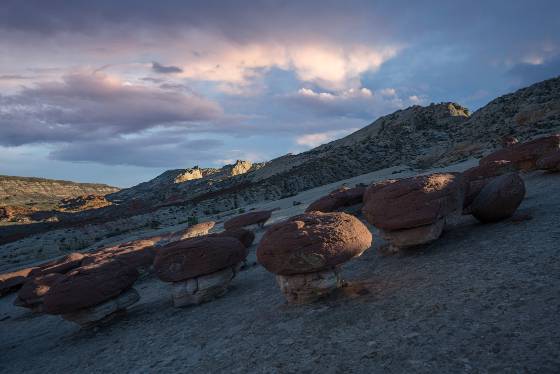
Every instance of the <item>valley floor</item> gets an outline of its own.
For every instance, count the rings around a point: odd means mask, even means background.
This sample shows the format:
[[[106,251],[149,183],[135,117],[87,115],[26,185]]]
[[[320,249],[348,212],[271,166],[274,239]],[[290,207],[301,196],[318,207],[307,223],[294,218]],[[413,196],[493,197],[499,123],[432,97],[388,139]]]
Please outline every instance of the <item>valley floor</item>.
[[[343,268],[343,275],[350,285],[328,299],[309,306],[286,306],[273,276],[258,265],[238,274],[229,293],[217,300],[197,307],[178,309],[171,305],[169,286],[152,277],[145,278],[135,286],[142,298],[125,316],[108,326],[86,331],[55,316],[37,316],[12,305],[14,294],[0,299],[0,373],[63,372],[145,373],[160,372],[207,373],[389,373],[511,372],[559,373],[560,366],[560,175],[537,172],[524,175],[528,193],[517,214],[530,214],[532,219],[483,225],[468,216],[434,243],[419,250],[389,254],[379,250],[382,241],[374,234],[374,246],[361,257],[350,262]],[[301,212],[310,201],[332,189],[332,185],[308,191],[283,201],[266,203],[266,207],[281,206],[273,215],[276,220]],[[292,206],[292,200],[303,201],[302,205]]]

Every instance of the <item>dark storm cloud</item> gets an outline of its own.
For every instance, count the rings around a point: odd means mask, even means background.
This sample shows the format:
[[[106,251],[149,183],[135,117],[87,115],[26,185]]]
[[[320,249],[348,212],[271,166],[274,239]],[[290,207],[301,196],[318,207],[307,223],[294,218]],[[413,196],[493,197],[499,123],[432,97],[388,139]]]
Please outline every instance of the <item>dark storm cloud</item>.
[[[16,95],[0,96],[0,145],[17,145],[42,142],[60,142],[96,138],[103,138],[123,134],[132,134],[159,126],[176,126],[180,124],[217,119],[221,114],[221,108],[211,101],[196,95],[144,86],[128,85],[103,75],[75,74],[64,77],[62,82],[39,83],[36,87],[26,88]]]
[[[184,70],[176,66],[166,66],[162,65],[157,62],[153,62],[152,65],[152,70],[157,73],[164,74],[171,74],[180,73]]]

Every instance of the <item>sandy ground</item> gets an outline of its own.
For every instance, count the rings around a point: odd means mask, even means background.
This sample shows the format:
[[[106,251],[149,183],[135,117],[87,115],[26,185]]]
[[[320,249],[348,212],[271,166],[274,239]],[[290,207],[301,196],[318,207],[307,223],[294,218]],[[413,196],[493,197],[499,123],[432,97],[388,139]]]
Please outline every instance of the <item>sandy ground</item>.
[[[218,300],[195,307],[180,309],[172,307],[168,285],[148,276],[135,285],[142,298],[127,315],[107,326],[85,331],[56,316],[35,315],[12,305],[13,295],[0,299],[0,373],[52,372],[146,373],[167,372],[206,373],[382,373],[390,372],[560,373],[560,174],[538,173],[525,174],[528,194],[518,212],[530,214],[534,219],[517,222],[511,220],[483,226],[468,216],[439,240],[419,250],[388,255],[378,250],[381,243],[375,236],[375,245],[361,257],[346,264],[342,273],[350,285],[326,300],[307,306],[286,306],[272,275],[258,265],[242,272],[235,278],[230,292]],[[273,216],[274,221],[301,212],[310,201],[340,185],[336,182],[281,201],[264,204],[258,208],[282,207]],[[348,185],[391,177],[407,176],[408,171],[393,175],[395,168],[349,179]],[[458,170],[466,168],[470,163],[452,167]],[[292,206],[292,200],[301,201],[302,205]]]

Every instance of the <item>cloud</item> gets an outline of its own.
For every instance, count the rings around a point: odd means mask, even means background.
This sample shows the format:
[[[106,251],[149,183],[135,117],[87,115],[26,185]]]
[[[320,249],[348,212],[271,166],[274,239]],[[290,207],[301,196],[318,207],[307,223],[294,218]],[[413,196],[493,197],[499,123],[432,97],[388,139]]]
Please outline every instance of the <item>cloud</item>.
[[[296,144],[310,148],[316,147],[322,144],[324,144],[344,136],[352,132],[357,130],[355,127],[350,129],[338,130],[316,133],[301,135],[295,139]]]
[[[284,96],[283,98],[289,105],[298,107],[299,110],[304,110],[322,116],[333,116],[361,118],[365,120],[371,120],[395,110],[401,109],[408,106],[420,104],[424,102],[418,95],[413,95],[402,97],[395,88],[385,88],[375,92],[368,88],[362,87],[360,88],[352,88],[337,92],[328,92],[316,91],[310,88],[301,88],[295,93]]]
[[[539,63],[524,63],[518,64],[511,68],[508,73],[517,80],[519,85],[524,85],[550,78],[560,76],[560,56],[547,60],[539,60]]]
[[[126,138],[120,137],[103,140],[85,141],[63,145],[50,152],[49,159],[63,161],[94,162],[107,165],[128,165],[148,167],[184,167],[199,164],[205,164],[214,160],[215,156],[214,149],[222,146],[224,142],[213,139],[199,139],[191,140],[180,138],[163,137],[151,135],[135,138]]]
[[[157,73],[163,74],[167,74],[182,73],[183,71],[184,70],[179,67],[175,66],[166,66],[162,65],[157,62],[152,62],[152,70]]]
[[[180,126],[215,119],[222,115],[221,108],[215,103],[203,97],[192,94],[127,83],[116,78],[100,74],[75,74],[64,76],[62,81],[41,83],[31,88],[26,88],[14,95],[0,96],[0,145],[16,145],[45,142],[64,142],[97,138],[109,138],[117,135],[137,133],[151,128]]]

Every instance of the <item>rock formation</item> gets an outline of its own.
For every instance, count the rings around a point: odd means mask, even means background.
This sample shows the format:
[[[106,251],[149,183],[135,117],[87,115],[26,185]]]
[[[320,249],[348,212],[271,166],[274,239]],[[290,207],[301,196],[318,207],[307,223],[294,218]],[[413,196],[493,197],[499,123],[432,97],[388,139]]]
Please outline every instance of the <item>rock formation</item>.
[[[268,219],[270,219],[272,212],[270,209],[265,211],[255,211],[242,214],[232,218],[224,222],[224,228],[227,230],[238,228],[249,227],[262,228]]]
[[[440,236],[446,223],[455,216],[462,212],[464,196],[464,189],[462,175],[455,173],[438,173],[398,180],[389,180],[373,184],[365,191],[363,212],[368,222],[380,229],[380,233],[394,246],[400,248],[411,247],[427,243],[436,239]]]
[[[556,150],[546,154],[542,157],[536,161],[536,167],[541,170],[556,171],[560,171],[560,150]]]
[[[163,281],[172,283],[172,295],[174,306],[179,307],[191,305],[209,301],[226,293],[228,287],[248,253],[246,249],[239,240],[231,237],[207,237],[193,238],[173,243],[159,249],[154,262],[154,269],[157,276]]]
[[[485,186],[477,195],[467,211],[475,217],[475,218],[484,223],[496,222],[511,217],[521,203],[525,195],[525,185],[523,180],[518,173],[510,173],[495,178]]]
[[[503,160],[509,161],[514,164],[517,169],[523,171],[529,171],[537,169],[537,161],[548,154],[560,150],[560,133],[545,137],[541,137],[524,143],[519,143],[492,153],[480,160],[480,165],[484,165],[491,162]]]
[[[316,211],[325,212],[331,212],[354,205],[361,204],[363,200],[363,195],[366,189],[365,187],[356,187],[352,188],[342,187],[326,195],[311,203],[306,210],[306,212]]]
[[[43,298],[54,284],[55,284],[65,277],[61,274],[56,273],[52,273],[43,276],[33,277],[27,280],[19,291],[17,297],[14,301],[14,305],[31,309],[34,313],[39,313],[43,312]]]
[[[118,188],[102,184],[80,183],[58,180],[53,180],[40,178],[7,176],[0,176],[0,201],[2,206],[7,205],[22,206],[26,204],[31,204],[39,208],[56,208],[60,200],[66,198],[71,198],[86,195],[104,195],[118,191]]]
[[[61,315],[65,319],[77,322],[83,326],[87,326],[91,324],[101,322],[115,313],[119,313],[138,299],[136,291],[124,292],[130,290],[139,275],[135,268],[119,260],[106,260],[78,268],[65,275],[53,285],[43,297],[43,312],[50,314]],[[126,302],[121,299],[124,295]]]
[[[257,253],[258,262],[277,276],[277,281],[282,291],[289,303],[307,303],[312,302],[341,286],[339,271],[340,265],[361,254],[372,245],[372,236],[368,229],[356,218],[348,214],[339,212],[331,213],[324,213],[316,211],[292,217],[285,221],[272,225],[266,232],[258,246]]]

